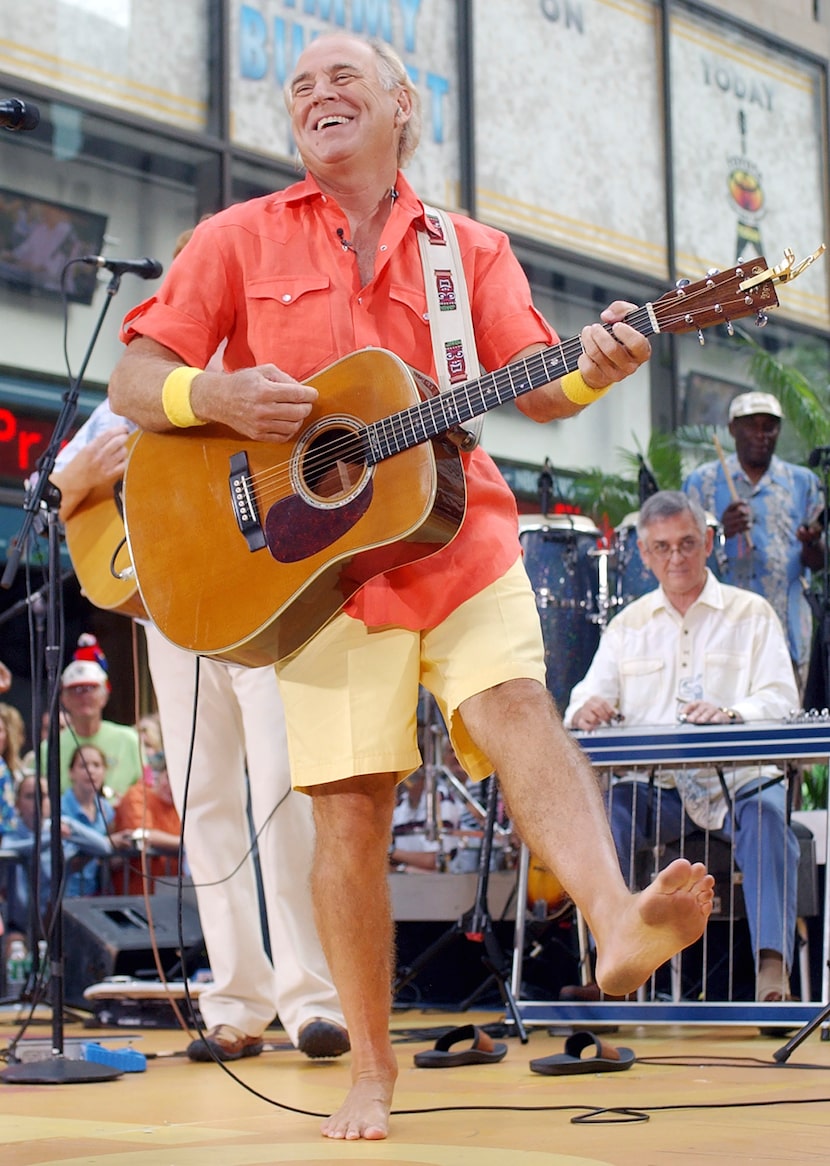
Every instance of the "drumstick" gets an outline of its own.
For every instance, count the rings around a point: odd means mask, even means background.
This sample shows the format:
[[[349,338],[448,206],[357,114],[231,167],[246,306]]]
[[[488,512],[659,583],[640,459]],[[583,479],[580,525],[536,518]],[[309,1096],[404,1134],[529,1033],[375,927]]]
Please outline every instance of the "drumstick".
[[[730,473],[728,469],[724,452],[718,436],[715,432],[713,435],[713,443],[722,467],[730,494],[733,501],[737,502],[741,501]],[[743,533],[748,548],[752,550],[753,544],[750,532],[748,530]]]

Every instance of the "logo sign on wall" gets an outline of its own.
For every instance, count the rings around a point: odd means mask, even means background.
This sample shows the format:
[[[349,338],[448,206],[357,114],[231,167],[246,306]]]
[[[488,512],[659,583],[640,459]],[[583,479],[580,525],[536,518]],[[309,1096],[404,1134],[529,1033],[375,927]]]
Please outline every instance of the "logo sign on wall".
[[[680,274],[690,276],[713,265],[726,266],[726,259],[779,256],[787,246],[798,255],[811,253],[828,235],[825,198],[827,166],[822,67],[806,58],[770,45],[722,21],[716,22],[677,7],[671,21],[672,131],[674,151],[676,246]],[[826,262],[806,271],[781,303],[781,312],[826,328],[828,313],[828,272]]]

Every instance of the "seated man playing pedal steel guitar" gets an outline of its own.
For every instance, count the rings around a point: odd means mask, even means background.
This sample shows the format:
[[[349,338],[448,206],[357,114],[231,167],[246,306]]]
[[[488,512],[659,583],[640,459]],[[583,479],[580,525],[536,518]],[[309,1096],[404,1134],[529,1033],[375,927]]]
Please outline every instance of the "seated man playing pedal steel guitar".
[[[782,624],[767,601],[753,592],[719,583],[705,565],[714,538],[701,507],[680,492],[662,491],[649,498],[642,507],[637,528],[640,553],[660,586],[627,606],[609,624],[585,678],[573,688],[564,724],[583,731],[619,721],[627,728],[687,723],[708,725],[782,718],[799,703]],[[714,768],[658,770],[655,781],[635,780],[614,783],[608,800],[611,829],[624,874],[633,853],[654,844],[650,824],[659,821],[659,841],[671,842],[700,826],[734,842],[736,863],[742,874],[747,917],[756,961],[756,998],[764,1002],[788,997],[795,931],[798,843],[787,821],[786,791],[774,768],[749,764],[724,773],[726,789]]]

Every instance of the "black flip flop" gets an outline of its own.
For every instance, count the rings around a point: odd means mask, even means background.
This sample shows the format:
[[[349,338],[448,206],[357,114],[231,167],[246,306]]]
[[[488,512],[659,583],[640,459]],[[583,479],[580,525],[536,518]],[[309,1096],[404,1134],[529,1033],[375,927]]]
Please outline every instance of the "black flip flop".
[[[628,1069],[637,1059],[631,1048],[613,1046],[602,1041],[591,1031],[578,1031],[566,1039],[564,1053],[536,1059],[530,1062],[531,1071],[545,1075],[567,1075],[619,1071]],[[593,1054],[586,1057],[581,1056],[584,1050],[593,1048]]]
[[[433,1049],[414,1054],[414,1063],[417,1068],[441,1068],[500,1062],[508,1052],[506,1044],[494,1041],[485,1031],[473,1025],[466,1025],[451,1030],[438,1039]],[[452,1052],[451,1047],[465,1041],[470,1042],[467,1048]]]

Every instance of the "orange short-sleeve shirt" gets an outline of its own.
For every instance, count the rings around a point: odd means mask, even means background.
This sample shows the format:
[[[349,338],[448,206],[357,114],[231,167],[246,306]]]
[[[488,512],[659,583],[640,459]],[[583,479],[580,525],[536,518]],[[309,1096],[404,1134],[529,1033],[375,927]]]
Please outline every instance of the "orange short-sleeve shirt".
[[[224,365],[228,371],[269,362],[302,381],[349,353],[368,346],[387,348],[412,367],[436,379],[417,230],[424,229],[424,207],[400,173],[396,185],[398,194],[380,240],[373,279],[365,287],[360,284],[355,256],[341,245],[349,223],[334,199],[322,193],[311,177],[283,191],[233,207],[200,224],[172,266],[159,291],[128,314],[121,329],[124,343],[142,334],[173,350],[189,365],[203,368],[225,338]],[[462,456],[467,484],[467,509],[459,532],[447,546],[429,558],[376,577],[349,600],[344,610],[372,626],[401,626],[416,630],[434,627],[456,607],[501,576],[519,555],[516,506],[511,492],[489,455],[480,448]],[[556,336],[533,306],[527,280],[503,232],[453,214],[471,305],[479,362],[486,371],[501,368],[529,344],[556,342]]]

